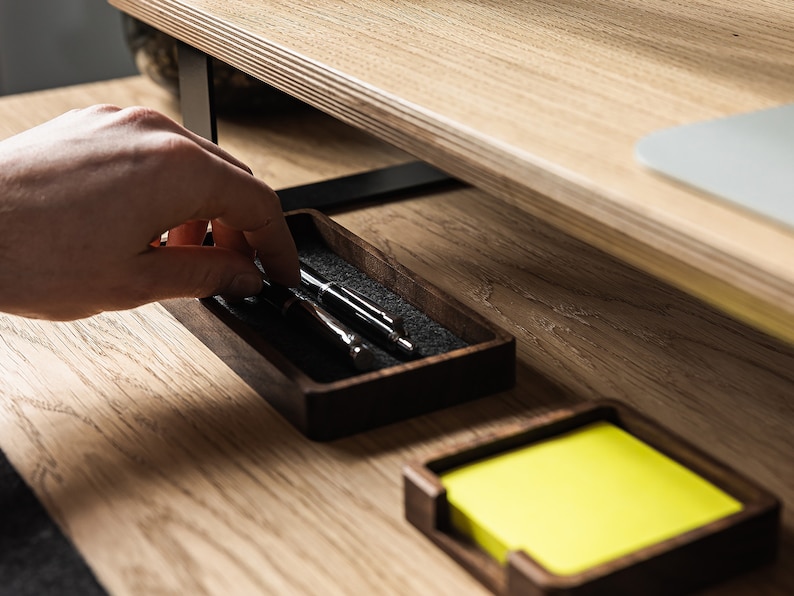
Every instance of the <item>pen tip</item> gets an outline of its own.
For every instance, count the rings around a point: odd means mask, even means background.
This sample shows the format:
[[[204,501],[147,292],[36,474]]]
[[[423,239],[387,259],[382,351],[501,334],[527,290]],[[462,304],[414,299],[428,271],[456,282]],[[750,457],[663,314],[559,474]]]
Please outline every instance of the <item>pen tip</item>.
[[[375,360],[374,356],[371,350],[364,346],[357,345],[352,347],[350,351],[353,362],[356,369],[362,371],[367,371],[374,368]]]
[[[413,341],[406,337],[399,337],[395,342],[399,350],[408,355],[413,355],[416,349],[415,345]]]

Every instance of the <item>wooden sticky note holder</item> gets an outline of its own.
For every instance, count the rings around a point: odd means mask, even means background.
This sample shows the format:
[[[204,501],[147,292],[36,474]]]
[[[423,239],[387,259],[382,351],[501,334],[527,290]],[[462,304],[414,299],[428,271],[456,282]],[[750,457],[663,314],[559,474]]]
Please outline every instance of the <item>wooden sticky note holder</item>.
[[[331,440],[504,390],[515,384],[515,341],[513,337],[318,211],[300,209],[286,214],[301,259],[331,279],[344,280],[347,285],[387,305],[406,319],[407,326],[421,353],[421,357],[404,361],[373,345],[378,364],[374,370],[360,373],[308,333],[284,320],[274,308],[254,302],[228,303],[221,299],[165,301],[164,306],[300,431],[312,440]]]
[[[696,590],[773,559],[777,551],[780,505],[776,498],[757,485],[622,403],[604,400],[558,411],[517,427],[512,427],[468,445],[450,448],[425,461],[407,464],[403,471],[405,516],[409,521],[494,593],[514,595],[589,594],[678,594]],[[538,547],[508,549],[504,563],[498,561],[482,538],[483,531],[496,512],[483,508],[485,521],[467,519],[467,529],[460,525],[461,510],[451,491],[461,488],[451,480],[456,472],[505,460],[539,447],[547,452],[533,451],[539,465],[537,483],[546,478],[540,470],[564,466],[572,452],[558,449],[573,437],[580,439],[609,428],[630,443],[618,442],[607,447],[622,449],[624,444],[644,450],[677,473],[722,497],[722,504],[733,502],[738,506],[697,525],[567,573],[553,572],[541,545],[541,532],[527,539]],[[570,501],[560,494],[561,507],[570,507],[570,502],[589,500],[585,515],[600,516],[611,524],[621,512],[614,502],[600,501],[605,495],[591,495],[587,491]],[[575,491],[575,465],[571,483],[557,469],[553,472],[562,492]],[[522,484],[527,503],[533,503],[532,478],[521,478],[514,485]],[[674,518],[689,506],[686,494],[670,505]],[[577,550],[578,541],[599,540],[594,534],[586,535],[583,523],[582,533],[571,538],[571,551]],[[593,454],[582,457],[582,475],[592,474]],[[560,527],[569,526],[576,513],[567,508],[567,517]],[[645,465],[632,459],[637,455],[633,452],[626,458],[630,465]],[[613,486],[614,476],[605,474],[604,483]],[[625,493],[615,491],[614,500],[624,498]],[[480,477],[483,482],[493,482],[493,477]],[[544,529],[555,526],[542,522]],[[660,513],[648,510],[648,516]],[[547,451],[550,445],[558,451]]]

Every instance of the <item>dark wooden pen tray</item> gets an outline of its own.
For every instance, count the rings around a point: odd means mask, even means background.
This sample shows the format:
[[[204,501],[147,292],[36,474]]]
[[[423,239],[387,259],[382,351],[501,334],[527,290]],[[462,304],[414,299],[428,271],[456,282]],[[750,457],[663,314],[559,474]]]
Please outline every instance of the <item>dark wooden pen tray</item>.
[[[515,381],[515,343],[514,338],[316,210],[297,210],[286,215],[302,259],[329,278],[342,281],[405,317],[406,325],[423,354],[417,359],[402,361],[375,346],[378,367],[368,372],[355,371],[342,356],[285,320],[273,308],[255,300],[229,304],[219,298],[199,300],[183,299],[164,301],[163,305],[187,328],[220,357],[255,390],[308,438],[321,441],[335,439],[511,388]]]

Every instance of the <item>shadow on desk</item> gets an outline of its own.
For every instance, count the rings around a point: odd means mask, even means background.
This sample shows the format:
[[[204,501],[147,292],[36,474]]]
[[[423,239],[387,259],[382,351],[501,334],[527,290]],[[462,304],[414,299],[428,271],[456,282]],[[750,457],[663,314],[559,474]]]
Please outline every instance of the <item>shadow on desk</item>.
[[[484,397],[409,420],[381,427],[353,437],[337,440],[326,444],[331,452],[338,452],[346,457],[365,457],[394,451],[409,452],[417,447],[430,444],[451,443],[463,435],[470,439],[472,428],[497,428],[505,424],[512,424],[555,409],[567,407],[581,400],[553,383],[527,366],[519,363],[516,372],[516,385],[512,390],[498,394]]]

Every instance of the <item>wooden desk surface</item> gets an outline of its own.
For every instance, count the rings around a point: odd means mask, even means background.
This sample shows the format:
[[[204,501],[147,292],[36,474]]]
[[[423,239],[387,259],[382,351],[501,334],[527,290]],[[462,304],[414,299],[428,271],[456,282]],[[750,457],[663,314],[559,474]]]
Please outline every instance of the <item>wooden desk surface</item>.
[[[488,0],[468,3],[443,0],[377,2],[358,0],[319,3],[308,0],[110,0],[111,4],[469,182],[510,204],[700,297],[783,338],[794,339],[794,233],[660,177],[642,168],[633,158],[634,144],[646,134],[670,126],[794,102],[794,5],[788,0],[698,0],[672,3],[665,0]]]
[[[626,401],[767,487],[782,498],[785,508],[780,561],[712,589],[710,594],[794,594],[794,400],[794,348],[743,324],[507,204],[494,210],[494,199],[470,188],[335,214],[333,218],[517,336],[518,382],[515,390],[326,445],[306,441],[159,304],[71,323],[50,323],[0,315],[0,446],[83,554],[105,587],[114,594],[484,594],[482,587],[403,520],[400,469],[405,462],[544,411],[585,399],[609,397]],[[278,188],[401,161],[406,156],[312,111],[219,124],[220,142]],[[176,105],[148,80],[134,78],[0,99],[0,139],[71,108],[95,103],[144,104],[175,115]]]

